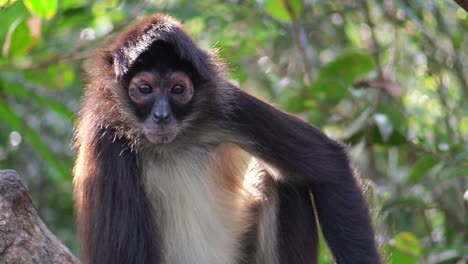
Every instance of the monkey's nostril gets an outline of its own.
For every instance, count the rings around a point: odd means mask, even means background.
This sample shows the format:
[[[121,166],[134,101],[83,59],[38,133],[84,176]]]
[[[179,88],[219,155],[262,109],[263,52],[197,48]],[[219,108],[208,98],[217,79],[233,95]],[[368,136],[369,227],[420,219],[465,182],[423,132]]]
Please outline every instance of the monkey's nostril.
[[[166,112],[161,112],[163,113],[154,113],[153,115],[153,119],[155,122],[159,124],[164,123],[169,121],[171,117],[171,114]]]

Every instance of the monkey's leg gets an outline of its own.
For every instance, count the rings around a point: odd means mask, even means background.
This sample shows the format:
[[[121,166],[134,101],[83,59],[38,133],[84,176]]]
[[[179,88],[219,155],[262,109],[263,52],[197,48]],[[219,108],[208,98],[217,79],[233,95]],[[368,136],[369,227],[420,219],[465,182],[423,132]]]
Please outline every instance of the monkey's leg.
[[[295,186],[288,184],[280,184],[277,189],[279,206],[278,217],[278,248],[280,263],[312,264],[318,262],[318,231],[314,211],[308,189],[304,186]]]
[[[278,182],[274,180],[272,175],[258,162],[253,159],[249,166],[247,182],[260,183],[257,185],[252,185],[247,188],[253,189],[256,194],[261,197],[255,209],[255,218],[259,220],[253,227],[252,232],[248,234],[247,239],[254,238],[256,242],[249,241],[250,245],[254,245],[252,252],[245,263],[254,264],[278,264],[285,263],[306,264],[317,263],[318,251],[318,233],[315,215],[309,191],[307,187]]]

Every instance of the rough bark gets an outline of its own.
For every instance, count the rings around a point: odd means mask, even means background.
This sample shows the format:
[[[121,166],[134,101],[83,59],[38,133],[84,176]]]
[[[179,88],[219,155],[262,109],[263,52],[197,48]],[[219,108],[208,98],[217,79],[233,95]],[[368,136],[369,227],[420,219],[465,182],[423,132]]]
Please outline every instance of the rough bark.
[[[21,263],[22,264],[36,263],[59,264],[79,263],[78,259],[53,235],[39,217],[26,188],[24,183],[16,172],[12,170],[0,170],[0,263],[11,264]]]

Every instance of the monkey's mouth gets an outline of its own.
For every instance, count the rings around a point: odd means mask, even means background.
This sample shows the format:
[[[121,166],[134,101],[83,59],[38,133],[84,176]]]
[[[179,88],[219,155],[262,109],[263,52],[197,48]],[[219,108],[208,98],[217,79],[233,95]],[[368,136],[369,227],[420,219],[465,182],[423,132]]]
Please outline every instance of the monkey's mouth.
[[[163,127],[156,127],[158,128],[154,128],[150,131],[151,133],[152,134],[158,136],[166,136],[173,133],[172,129]]]
[[[158,144],[168,143],[172,141],[176,136],[177,134],[177,130],[174,125],[151,125],[149,126],[144,126],[143,131],[144,134],[149,141],[153,143]]]

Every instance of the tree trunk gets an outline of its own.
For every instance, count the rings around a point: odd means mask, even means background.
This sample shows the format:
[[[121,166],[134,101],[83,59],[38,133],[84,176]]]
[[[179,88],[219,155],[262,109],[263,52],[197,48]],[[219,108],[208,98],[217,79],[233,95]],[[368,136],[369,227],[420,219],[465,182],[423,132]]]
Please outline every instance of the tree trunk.
[[[12,170],[0,170],[0,263],[11,264],[37,263],[60,264],[79,263],[79,261],[62,242],[55,237],[46,226],[39,217],[25,186],[22,180],[16,172]]]

